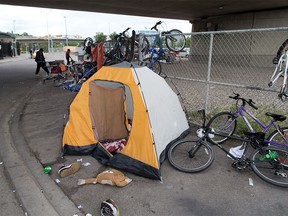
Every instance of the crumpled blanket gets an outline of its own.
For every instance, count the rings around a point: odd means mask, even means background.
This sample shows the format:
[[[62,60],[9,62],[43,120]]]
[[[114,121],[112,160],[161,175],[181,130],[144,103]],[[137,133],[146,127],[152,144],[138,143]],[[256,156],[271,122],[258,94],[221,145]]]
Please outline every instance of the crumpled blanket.
[[[127,142],[127,139],[126,139],[122,138],[124,139],[109,141],[103,142],[102,144],[105,148],[105,149],[111,153],[117,152],[117,153],[121,151],[125,146]]]

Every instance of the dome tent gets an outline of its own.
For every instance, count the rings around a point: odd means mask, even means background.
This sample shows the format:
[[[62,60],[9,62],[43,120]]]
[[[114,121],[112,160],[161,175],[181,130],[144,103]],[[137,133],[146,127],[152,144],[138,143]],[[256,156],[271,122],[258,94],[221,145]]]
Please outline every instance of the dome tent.
[[[91,155],[97,159],[103,164],[142,176],[161,180],[160,165],[165,158],[167,146],[186,132],[189,128],[185,114],[177,96],[162,77],[161,77],[148,68],[135,65],[123,61],[122,63],[111,66],[104,66],[84,83],[70,106],[70,113],[69,120],[64,128],[63,143],[63,155]],[[115,140],[127,137],[127,142],[124,148],[120,150],[117,154],[112,154],[104,147],[103,142],[106,140]],[[128,125],[130,121],[131,130]]]

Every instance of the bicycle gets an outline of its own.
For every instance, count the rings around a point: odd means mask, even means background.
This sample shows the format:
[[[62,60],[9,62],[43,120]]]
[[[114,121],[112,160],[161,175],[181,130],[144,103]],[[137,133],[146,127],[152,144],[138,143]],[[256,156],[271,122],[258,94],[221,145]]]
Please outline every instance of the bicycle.
[[[133,60],[134,54],[134,49],[136,37],[134,29],[132,32],[132,36],[129,38],[126,34],[126,32],[131,28],[127,28],[126,30],[119,34],[115,36],[115,43],[112,49],[109,50],[105,52],[104,56],[105,56],[104,64],[102,65],[108,66],[106,65],[111,65],[119,63],[125,61],[131,62]]]
[[[284,146],[288,148],[288,139],[287,137],[288,127],[281,127],[275,122],[282,122],[287,119],[285,116],[268,112],[264,114],[272,118],[268,125],[266,125],[258,119],[245,108],[246,104],[253,108],[257,110],[258,108],[254,104],[256,103],[251,99],[248,100],[246,99],[239,96],[241,95],[233,93],[236,95],[234,96],[229,96],[229,98],[236,100],[236,111],[232,113],[233,112],[221,112],[213,116],[208,123],[207,127],[214,130],[215,134],[213,141],[220,144],[226,141],[227,137],[219,136],[217,134],[225,135],[229,136],[234,134],[237,124],[237,118],[241,117],[251,132],[253,133],[255,132],[251,124],[248,120],[246,116],[247,115],[256,123],[263,128],[262,132],[266,134],[271,127],[276,129],[266,137],[268,138],[263,141],[264,143],[279,147],[283,147]],[[241,101],[241,106],[238,105],[239,101]]]
[[[288,85],[287,87],[288,81],[287,83],[288,75],[287,77],[288,70],[288,66],[287,62],[288,58],[288,54],[286,50],[285,53],[281,55],[280,59],[279,60],[272,76],[270,79],[270,81],[268,84],[269,87],[273,87],[279,77],[283,77],[283,82],[279,92],[278,96],[282,101],[286,101],[284,100],[288,99]]]
[[[266,146],[263,142],[264,133],[246,133],[244,138],[240,137],[222,135],[228,138],[242,141],[243,154],[240,156],[236,156],[226,149],[220,144],[213,141],[213,131],[205,125],[205,110],[201,110],[203,118],[203,124],[202,126],[205,130],[201,137],[197,139],[186,139],[178,141],[171,146],[168,151],[168,159],[171,165],[176,169],[182,172],[189,173],[197,173],[207,169],[207,168],[211,166],[215,158],[215,154],[210,145],[210,143],[222,150],[228,156],[233,160],[232,167],[241,170],[251,167],[254,173],[263,180],[274,185],[284,187],[288,187],[288,151],[283,148],[278,148],[270,146]],[[255,150],[250,154],[249,159],[246,155],[248,151],[249,143]]]
[[[154,42],[151,48],[149,48],[149,57],[144,59],[143,62],[146,62],[147,67],[148,67],[156,73],[160,75],[162,71],[162,68],[160,62],[161,60],[166,58],[164,50],[162,44],[162,37],[165,37],[165,44],[170,51],[174,52],[178,52],[184,49],[186,44],[186,38],[184,34],[179,30],[175,29],[173,29],[169,31],[162,31],[158,30],[158,26],[162,24],[162,21],[158,21],[151,29],[151,30],[155,30],[157,33],[156,38],[155,36]],[[159,49],[157,49],[157,44],[159,47]]]

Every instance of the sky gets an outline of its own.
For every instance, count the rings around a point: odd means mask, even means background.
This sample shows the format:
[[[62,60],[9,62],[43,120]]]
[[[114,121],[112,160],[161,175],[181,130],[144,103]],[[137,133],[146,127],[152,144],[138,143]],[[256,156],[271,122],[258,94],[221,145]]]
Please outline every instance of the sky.
[[[44,36],[48,33],[51,35],[66,35],[66,27],[67,29],[67,35],[72,36],[93,37],[98,32],[103,32],[106,36],[114,32],[118,33],[122,32],[129,27],[135,31],[149,29],[154,26],[156,22],[160,21],[164,22],[163,30],[179,29],[184,33],[190,33],[192,26],[188,20],[176,20],[170,19],[145,17],[122,15],[118,15],[105,13],[87,12],[41,8],[19,6],[1,5],[0,3],[0,31],[5,32],[14,32],[20,34],[27,33],[34,36]]]

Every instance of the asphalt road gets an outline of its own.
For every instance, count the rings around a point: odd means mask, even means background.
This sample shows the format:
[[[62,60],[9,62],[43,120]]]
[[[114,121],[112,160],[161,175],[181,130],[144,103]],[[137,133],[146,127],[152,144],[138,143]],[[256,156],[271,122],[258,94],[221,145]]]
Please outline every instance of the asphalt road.
[[[1,215],[23,215],[26,211],[30,216],[42,211],[42,215],[60,215],[69,216],[74,214],[83,215],[90,213],[94,216],[99,214],[100,205],[102,201],[111,198],[118,204],[121,215],[130,216],[186,216],[211,215],[215,216],[246,215],[282,215],[287,214],[288,210],[287,200],[288,190],[271,185],[258,178],[250,169],[239,171],[231,167],[232,161],[223,153],[214,148],[216,155],[214,163],[206,171],[196,174],[187,174],[179,172],[172,167],[167,160],[161,165],[162,182],[141,177],[128,173],[124,173],[133,180],[127,187],[119,188],[101,184],[77,186],[78,179],[95,177],[98,173],[106,169],[93,158],[89,156],[72,156],[60,157],[62,135],[63,131],[63,117],[75,94],[60,88],[54,87],[52,82],[47,82],[43,85],[40,78],[34,78],[35,63],[32,59],[25,59],[15,62],[0,63],[0,82],[1,138],[3,147],[0,151],[2,163],[0,167],[1,181],[0,190],[1,194],[6,194],[6,198],[0,195]],[[11,178],[19,166],[10,166],[11,159],[7,158],[6,148],[11,152],[17,154],[17,160],[24,161],[25,169],[37,186],[33,193],[16,193],[24,189],[15,187],[20,181],[21,177]],[[57,171],[60,165],[79,160],[82,164],[81,169],[75,174],[62,179],[58,176]],[[42,167],[50,163],[53,169],[50,175],[43,174]],[[40,205],[32,205],[28,201],[36,198]],[[227,148],[241,143],[227,143]],[[249,185],[249,179],[253,180],[253,185]],[[46,75],[43,70],[40,75]],[[43,192],[41,197],[38,190]],[[59,59],[59,55],[54,57]]]

